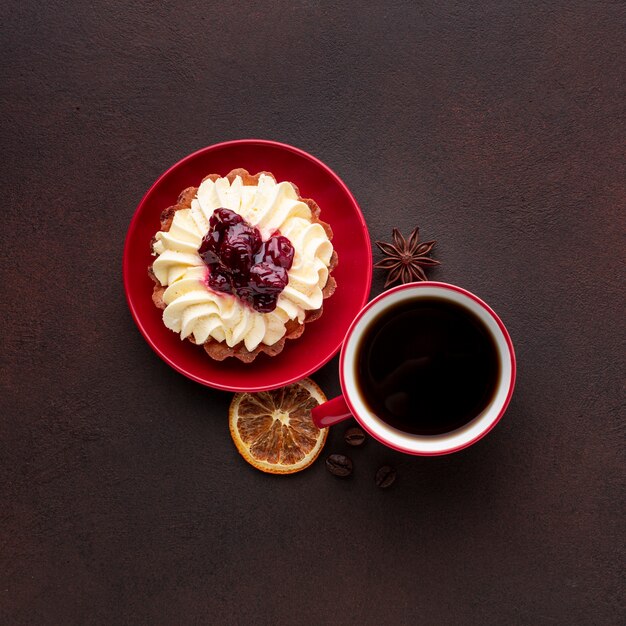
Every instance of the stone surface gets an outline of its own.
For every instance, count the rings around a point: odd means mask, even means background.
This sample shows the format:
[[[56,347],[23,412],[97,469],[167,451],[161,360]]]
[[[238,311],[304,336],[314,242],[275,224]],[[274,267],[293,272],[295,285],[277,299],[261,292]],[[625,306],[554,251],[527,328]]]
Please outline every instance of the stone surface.
[[[623,447],[625,154],[624,2],[598,1],[326,3],[284,0],[267,3],[42,2],[9,0],[3,3],[0,76],[3,163],[0,174],[5,210],[0,235],[3,327],[0,356],[0,622],[7,624],[238,623],[437,624],[623,624]],[[351,453],[356,468],[350,482],[333,480],[322,463],[289,478],[266,476],[246,465],[231,443],[226,416],[230,394],[212,391],[183,378],[155,356],[137,331],[124,302],[120,261],[125,233],[137,202],[161,171],[188,153],[211,143],[243,136],[277,139],[311,151],[339,173],[362,205],[373,239],[388,239],[393,225],[439,240],[435,256],[444,263],[430,277],[458,284],[485,298],[501,315],[513,336],[519,360],[518,386],[507,416],[489,436],[467,451],[441,458],[407,458],[373,442]],[[383,463],[397,467],[399,481],[388,492],[375,488],[371,475]],[[330,397],[338,392],[337,359],[313,377]],[[333,430],[323,456],[347,451],[341,427]],[[385,275],[376,273],[372,293],[380,293]]]

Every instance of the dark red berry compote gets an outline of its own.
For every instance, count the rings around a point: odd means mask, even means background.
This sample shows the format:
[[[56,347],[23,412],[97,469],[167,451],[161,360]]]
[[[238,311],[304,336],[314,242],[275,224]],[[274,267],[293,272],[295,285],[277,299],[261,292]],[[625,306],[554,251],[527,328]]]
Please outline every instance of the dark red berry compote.
[[[279,234],[272,235],[267,241],[263,241],[259,230],[249,224],[237,213],[224,207],[215,210],[211,217],[209,230],[203,239],[198,252],[208,269],[207,283],[210,288],[217,292],[235,295],[254,309],[262,313],[268,313],[276,308],[278,297],[288,283],[288,271],[292,266],[294,255],[294,249],[289,239]]]

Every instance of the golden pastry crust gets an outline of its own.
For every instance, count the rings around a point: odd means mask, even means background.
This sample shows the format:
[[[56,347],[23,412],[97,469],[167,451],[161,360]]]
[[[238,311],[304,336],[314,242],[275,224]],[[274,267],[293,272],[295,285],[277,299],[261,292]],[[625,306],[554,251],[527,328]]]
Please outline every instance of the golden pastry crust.
[[[230,348],[225,342],[219,342],[212,338],[207,339],[203,346],[208,355],[215,360],[221,361],[229,357],[234,357],[245,363],[251,363],[259,354],[264,353],[270,356],[275,356],[283,350],[287,339],[296,339],[301,336],[305,329],[306,324],[320,318],[323,312],[323,306],[318,309],[307,311],[303,324],[294,319],[287,322],[285,335],[273,345],[260,344],[252,351],[247,351],[243,341]],[[176,211],[183,209],[189,209],[198,189],[197,187],[189,187],[182,191],[177,200],[176,204],[165,209],[161,215],[161,231],[169,231]],[[272,173],[265,171],[252,175],[246,170],[241,168],[235,168],[225,176],[231,184],[239,175],[244,185],[258,185],[259,177],[264,174],[276,180]],[[320,224],[324,229],[330,241],[333,237],[332,229],[328,224],[319,219],[320,208],[314,200],[302,198],[296,185],[290,183],[298,195],[298,199],[306,204],[311,212],[311,222]],[[331,274],[337,265],[338,259],[337,253],[333,250],[328,269],[329,273],[327,281],[322,291],[323,299],[330,298],[336,289],[336,280]],[[149,275],[155,284],[153,289],[152,300],[158,308],[165,309],[166,305],[163,300],[163,295],[165,288],[155,276],[152,265],[148,269]],[[222,177],[217,174],[210,174],[201,181],[209,179],[214,181]],[[196,343],[191,335],[187,340]],[[157,239],[152,238],[151,249]]]

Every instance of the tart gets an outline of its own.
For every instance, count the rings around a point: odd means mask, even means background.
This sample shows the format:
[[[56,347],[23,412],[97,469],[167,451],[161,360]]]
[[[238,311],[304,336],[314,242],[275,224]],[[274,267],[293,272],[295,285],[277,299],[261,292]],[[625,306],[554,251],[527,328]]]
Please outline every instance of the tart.
[[[332,246],[332,229],[320,219],[320,208],[314,200],[302,198],[292,182],[278,182],[269,171],[251,175],[247,170],[238,168],[223,176],[212,174],[204,178],[199,186],[183,190],[175,205],[164,210],[161,216],[161,228],[152,241],[152,253],[156,257],[148,271],[154,283],[152,300],[162,311],[165,326],[191,342],[202,346],[211,358],[220,361],[232,356],[249,364],[262,352],[274,357],[283,350],[286,340],[301,337],[306,325],[322,316],[323,301],[334,294],[336,282],[331,273],[337,264],[337,255]]]

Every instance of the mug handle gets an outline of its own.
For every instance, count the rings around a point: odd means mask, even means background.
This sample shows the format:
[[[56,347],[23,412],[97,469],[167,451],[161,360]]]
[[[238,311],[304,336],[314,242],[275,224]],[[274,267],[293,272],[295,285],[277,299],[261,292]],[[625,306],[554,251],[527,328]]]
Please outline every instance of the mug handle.
[[[314,424],[320,429],[328,427],[352,417],[351,412],[343,396],[339,396],[313,408],[311,413]]]

